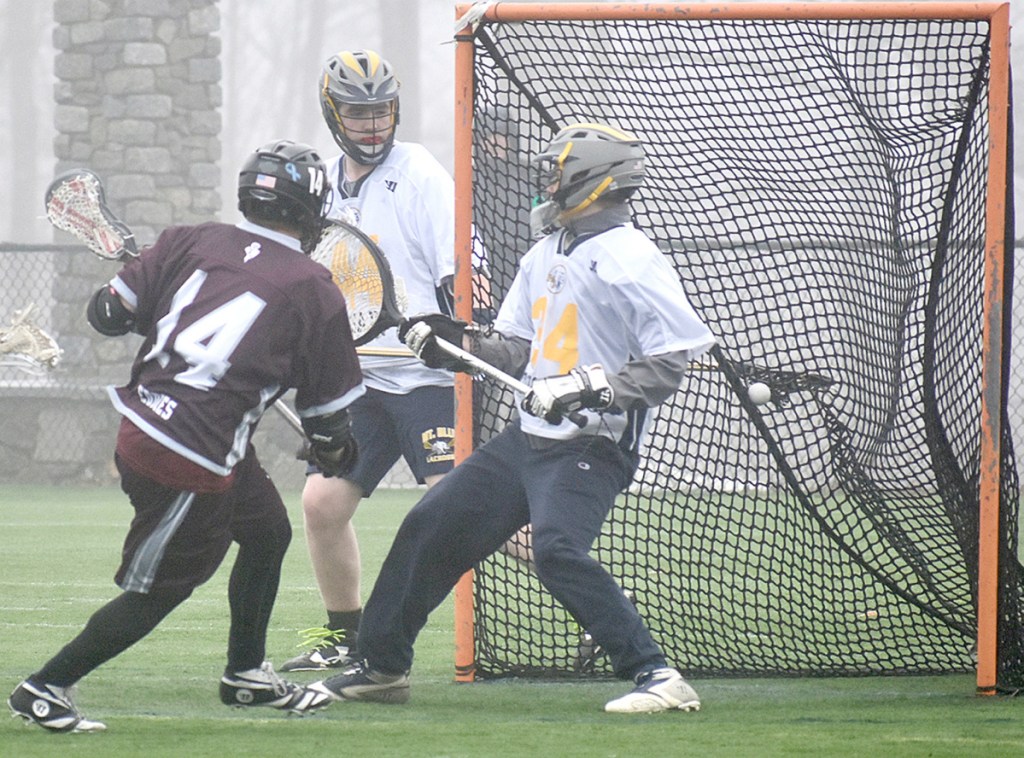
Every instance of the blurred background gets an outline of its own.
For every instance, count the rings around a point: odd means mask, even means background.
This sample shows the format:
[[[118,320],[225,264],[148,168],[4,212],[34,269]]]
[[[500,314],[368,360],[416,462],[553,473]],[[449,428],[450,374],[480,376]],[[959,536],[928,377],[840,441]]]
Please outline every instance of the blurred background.
[[[347,3],[336,0],[219,0],[223,105],[220,110],[223,152],[220,163],[222,221],[237,220],[234,191],[237,166],[252,149],[270,139],[285,137],[313,144],[329,156],[336,148],[321,118],[315,91],[318,75],[326,57],[342,48],[376,47],[394,65],[402,84],[402,117],[399,139],[423,142],[447,168],[452,169],[453,80],[455,4],[450,0],[378,0],[372,3]],[[0,62],[0,132],[7,136],[0,148],[0,218],[0,242],[45,243],[55,238],[42,213],[42,195],[54,172],[54,34],[53,3],[42,0],[0,0],[4,54]],[[1024,129],[1024,97],[1017,96],[1014,108],[1018,132],[1016,156],[1016,217],[1024,220],[1024,147],[1019,136]],[[1024,2],[1011,4],[1012,55],[1019,85],[1024,73]],[[1024,223],[1017,223],[1019,239]]]
[[[256,147],[275,138],[288,138],[314,145],[330,156],[338,151],[320,115],[316,88],[323,63],[329,55],[342,49],[371,47],[390,60],[402,82],[400,140],[424,142],[450,171],[452,164],[454,3],[449,0],[381,0],[371,3],[347,3],[336,0],[219,0],[222,92],[221,221],[236,221],[235,185],[239,163]],[[4,56],[0,60],[0,133],[7,135],[0,146],[0,175],[8,178],[0,184],[0,243],[47,243],[55,236],[42,211],[44,190],[54,175],[55,99],[53,3],[42,0],[0,0]]]

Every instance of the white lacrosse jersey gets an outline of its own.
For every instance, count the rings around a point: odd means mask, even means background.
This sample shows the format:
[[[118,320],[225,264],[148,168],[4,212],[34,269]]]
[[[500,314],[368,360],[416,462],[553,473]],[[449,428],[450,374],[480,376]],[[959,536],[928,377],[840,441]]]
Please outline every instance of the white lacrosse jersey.
[[[442,165],[420,144],[396,141],[388,157],[369,174],[354,197],[345,198],[340,190],[343,181],[341,155],[326,162],[326,169],[334,188],[329,199],[328,216],[355,225],[377,242],[386,257],[393,272],[400,309],[407,315],[440,311],[436,289],[444,278],[454,274],[454,182]],[[448,371],[428,368],[416,357],[360,356],[366,386],[390,393],[404,394],[420,386],[452,386],[454,376]],[[390,329],[366,345],[370,349],[376,348],[399,349],[405,346],[397,339],[397,329]]]
[[[524,377],[525,382],[565,373],[579,365],[600,364],[609,375],[619,372],[628,361],[678,351],[688,351],[691,360],[708,350],[716,340],[690,304],[670,261],[644,233],[628,223],[581,242],[567,256],[561,252],[563,232],[556,232],[540,240],[525,255],[495,322],[496,331],[531,341],[531,351]],[[582,434],[606,436],[631,448],[641,443],[650,415],[646,410],[621,413],[581,411],[589,421],[583,430],[565,418],[557,427],[520,409],[522,429],[531,435],[562,440]]]

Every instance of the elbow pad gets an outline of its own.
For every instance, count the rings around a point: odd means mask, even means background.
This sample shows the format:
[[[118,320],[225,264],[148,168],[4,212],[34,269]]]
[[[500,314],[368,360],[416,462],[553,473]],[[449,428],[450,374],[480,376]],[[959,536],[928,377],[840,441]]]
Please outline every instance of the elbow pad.
[[[135,322],[134,314],[125,306],[120,297],[110,285],[105,285],[96,292],[89,302],[87,308],[87,318],[90,325],[97,331],[105,336],[120,336],[128,333],[131,329]]]

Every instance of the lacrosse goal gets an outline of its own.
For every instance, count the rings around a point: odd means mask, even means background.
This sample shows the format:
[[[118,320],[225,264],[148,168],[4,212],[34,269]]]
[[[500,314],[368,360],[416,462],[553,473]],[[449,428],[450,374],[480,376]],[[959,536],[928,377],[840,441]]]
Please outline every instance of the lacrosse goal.
[[[670,256],[692,302],[719,338],[713,365],[692,371],[677,395],[660,408],[633,485],[623,496],[593,550],[635,600],[670,661],[690,677],[977,672],[979,693],[1024,687],[1024,621],[1017,531],[1019,490],[1004,378],[1012,231],[1008,174],[1008,4],[940,3],[531,4],[497,2],[457,32],[456,170],[459,309],[469,314],[469,249],[478,241],[490,252],[494,295],[503,296],[529,243],[527,159],[567,122],[603,120],[640,134],[648,150],[648,181],[634,202],[635,220]],[[460,583],[457,600],[456,677],[609,675],[607,662],[581,648],[581,631],[522,564],[499,553]],[[508,396],[477,386],[473,418],[467,417],[471,389],[461,383],[460,450],[491,437],[513,413]],[[773,400],[755,407],[745,393],[753,380],[769,384]]]

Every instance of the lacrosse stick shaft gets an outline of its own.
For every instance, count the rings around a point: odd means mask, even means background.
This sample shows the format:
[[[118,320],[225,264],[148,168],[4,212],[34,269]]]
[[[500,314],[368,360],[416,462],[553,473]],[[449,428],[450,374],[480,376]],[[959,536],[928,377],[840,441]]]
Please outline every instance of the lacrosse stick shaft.
[[[437,346],[453,357],[458,359],[474,370],[515,391],[521,393],[524,397],[529,394],[531,390],[529,386],[494,366],[480,359],[471,353],[439,337],[435,336]],[[586,427],[587,419],[583,414],[574,411],[565,416],[580,428]]]
[[[409,349],[405,347],[382,347],[356,346],[356,353],[361,356],[388,357],[415,357],[415,354]]]
[[[305,439],[306,436],[299,418],[295,413],[282,399],[278,399],[274,404],[274,409],[286,420],[289,425]]]
[[[274,404],[274,408],[286,421],[292,428],[304,438],[306,435],[299,418],[295,413],[282,399],[278,399]],[[356,352],[361,355],[386,356],[399,356],[403,357],[415,355],[407,348],[357,348]]]
[[[503,385],[526,396],[531,391],[529,386],[465,350],[440,337],[435,336],[435,340],[438,347],[451,356],[458,359],[479,373],[483,374]]]

